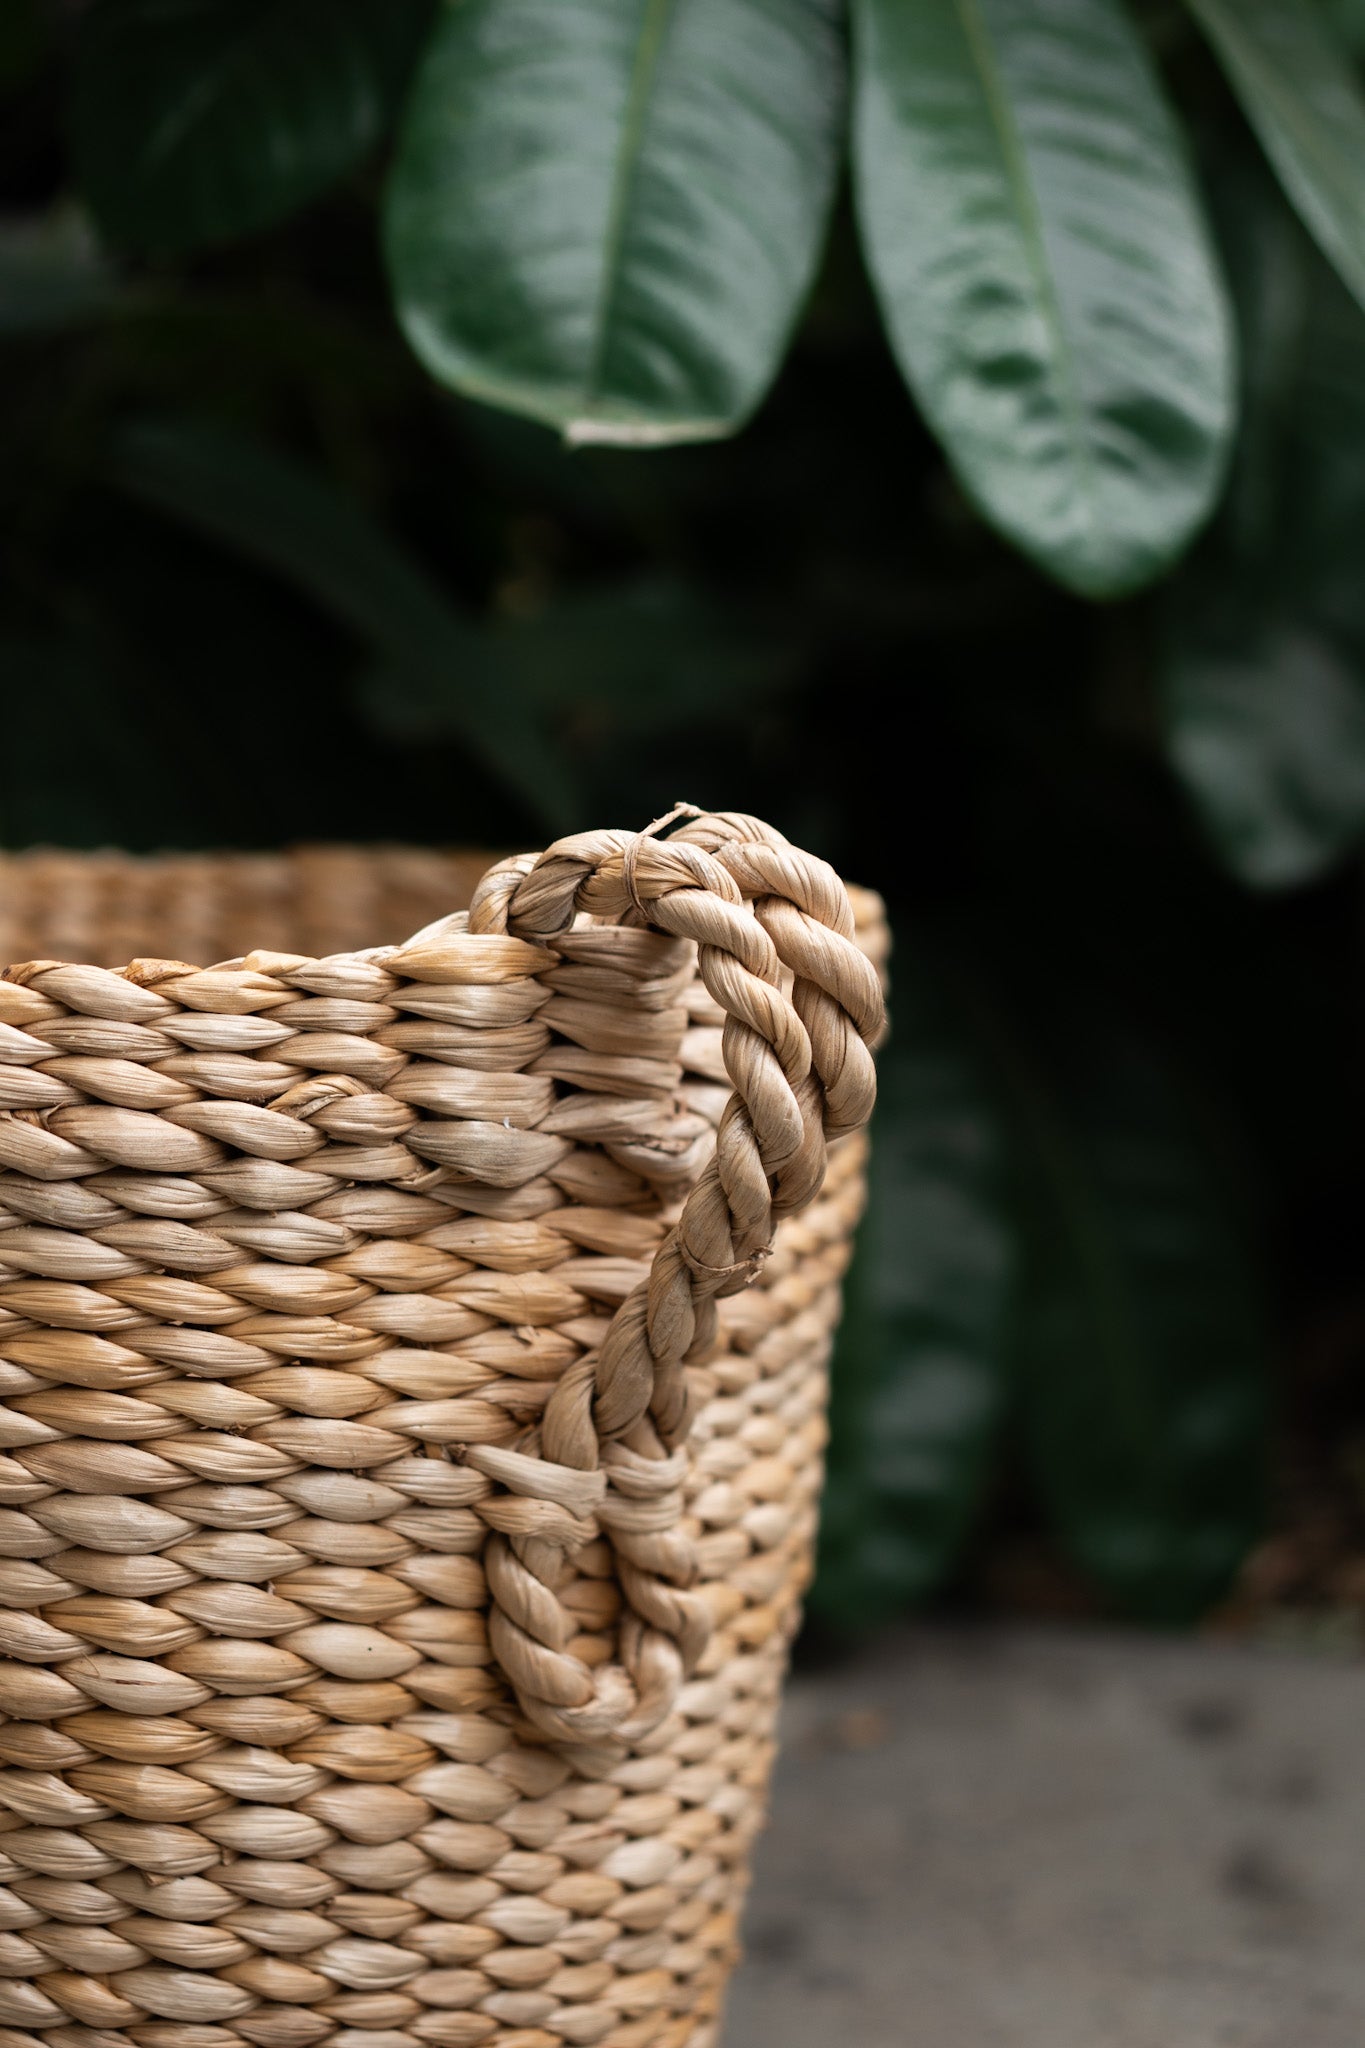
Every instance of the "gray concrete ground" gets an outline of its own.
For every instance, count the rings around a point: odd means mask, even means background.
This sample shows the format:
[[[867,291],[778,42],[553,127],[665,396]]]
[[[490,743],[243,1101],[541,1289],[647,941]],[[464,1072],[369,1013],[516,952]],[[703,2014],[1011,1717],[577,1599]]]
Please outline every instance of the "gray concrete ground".
[[[774,1809],[747,1921],[748,1957],[732,1992],[724,2048],[1361,2048],[1365,2041],[1365,1665],[1115,1634],[919,1630],[882,1642],[849,1667],[797,1679],[791,1690]]]

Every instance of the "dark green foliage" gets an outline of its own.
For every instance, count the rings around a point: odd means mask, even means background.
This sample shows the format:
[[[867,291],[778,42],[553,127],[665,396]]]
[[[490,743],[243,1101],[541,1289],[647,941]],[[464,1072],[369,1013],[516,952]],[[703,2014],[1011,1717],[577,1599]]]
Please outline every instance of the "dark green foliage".
[[[840,1352],[821,1606],[845,1622],[883,1614],[949,1580],[1002,1481],[1111,1601],[1143,1616],[1184,1617],[1216,1598],[1258,1526],[1273,1378],[1324,1316],[1354,1313],[1365,1191],[1360,925],[1353,858],[1365,829],[1365,316],[1353,298],[1365,183],[1351,55],[1365,48],[1355,4],[1139,9],[1096,0],[858,0],[853,27],[854,201],[826,220],[845,130],[845,12],[831,0],[465,0],[457,7],[101,0],[85,11],[18,7],[0,35],[0,554],[0,841],[184,846],[346,836],[528,846],[575,825],[642,822],[680,797],[757,811],[888,894],[899,942],[875,1181]],[[713,444],[566,450],[536,419],[590,442]]]
[[[1223,860],[1251,884],[1274,887],[1298,884],[1331,869],[1365,829],[1365,607],[1362,603],[1359,539],[1365,514],[1365,312],[1354,302],[1253,165],[1225,164],[1214,186],[1247,340],[1244,419],[1234,486],[1225,515],[1173,586],[1164,697],[1171,756]]]
[[[834,1436],[822,1526],[816,1610],[845,1627],[876,1619],[934,1590],[951,1566],[973,1522],[1007,1411],[1008,1312],[1015,1275],[1015,1233],[1008,1202],[1004,1132],[978,1060],[928,953],[918,953],[904,964],[905,992],[897,1007],[895,1039],[882,1058],[870,1206],[847,1287],[841,1367],[832,1390]]]
[[[1029,1052],[1005,1047],[1001,1063],[1019,1141],[1022,1260],[1014,1339],[1025,1440],[1040,1492],[1071,1555],[1131,1611],[1158,1620],[1189,1619],[1217,1596],[1258,1532],[1264,1511],[1266,1400],[1259,1286],[1243,1223],[1220,1180],[1200,1111],[1155,1047],[1081,997],[1052,1042]]]
[[[363,160],[389,128],[417,59],[383,207],[395,313],[433,375],[463,394],[558,427],[570,441],[653,447],[726,435],[745,423],[773,382],[814,278],[835,187],[845,124],[843,0],[467,0],[437,9],[417,0],[95,0],[80,19],[67,104],[75,182],[114,243],[155,255],[190,251],[281,222]],[[990,520],[1070,589],[1101,598],[1143,587],[1179,557],[1217,499],[1234,426],[1234,353],[1222,286],[1177,114],[1126,0],[850,0],[856,55],[852,118],[860,229],[896,356],[960,477]],[[1301,216],[1354,291],[1365,294],[1365,104],[1350,72],[1351,16],[1319,11],[1318,0],[1189,0]],[[40,63],[47,29],[27,0],[0,52],[0,74],[23,79]]]
[[[99,221],[116,243],[161,254],[184,250],[269,227],[313,199],[373,148],[389,123],[431,12],[430,0],[153,0],[94,0],[82,17],[72,80],[69,122],[75,177]]]
[[[448,711],[446,725],[457,732],[476,761],[556,828],[569,829],[576,819],[576,790],[524,700],[508,687],[493,644],[367,519],[358,504],[266,447],[189,424],[172,422],[129,427],[112,438],[106,475],[122,490],[245,556],[304,592],[329,616],[355,631],[383,659],[390,695],[439,693]]]

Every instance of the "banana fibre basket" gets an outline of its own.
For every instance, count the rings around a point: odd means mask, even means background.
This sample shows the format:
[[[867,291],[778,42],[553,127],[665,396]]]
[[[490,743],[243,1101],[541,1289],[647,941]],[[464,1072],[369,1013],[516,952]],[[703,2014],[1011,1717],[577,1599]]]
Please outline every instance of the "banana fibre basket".
[[[715,2042],[752,1839],[762,1817],[783,1664],[809,1570],[824,1429],[825,1366],[862,1185],[886,935],[879,904],[751,817],[681,812],[645,833],[588,833],[488,869],[472,857],[390,849],[150,859],[37,853],[1,857],[0,1003],[0,2048],[704,2048]]]

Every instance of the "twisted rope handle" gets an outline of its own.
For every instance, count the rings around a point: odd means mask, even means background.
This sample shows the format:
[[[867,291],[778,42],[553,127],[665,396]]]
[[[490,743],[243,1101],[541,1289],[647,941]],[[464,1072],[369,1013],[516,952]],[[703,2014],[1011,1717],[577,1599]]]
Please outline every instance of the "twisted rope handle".
[[[523,1451],[470,1446],[464,1456],[512,1495],[487,1548],[491,1646],[528,1719],[556,1740],[582,1744],[637,1740],[664,1720],[709,1639],[709,1613],[691,1586],[697,1573],[691,1545],[680,1528],[690,1413],[685,1367],[704,1361],[716,1341],[716,1300],[747,1285],[771,1247],[777,1222],[812,1202],[824,1180],[827,1144],[866,1123],[876,1092],[870,1048],[884,1021],[879,977],[856,944],[849,898],[834,870],[743,814],[704,815],[681,808],[642,834],[603,832],[563,838],[541,855],[502,862],[485,876],[474,896],[469,927],[551,944],[582,912],[696,941],[700,978],[725,1015],[724,1060],[734,1091],[720,1120],[715,1151],[641,1285],[618,1308],[599,1352],[575,1363],[550,1393],[538,1434]],[[591,1670],[566,1648],[576,1629],[556,1594],[572,1556],[600,1528],[613,1543],[625,1608],[615,1662]],[[656,835],[682,814],[691,820],[667,839]]]

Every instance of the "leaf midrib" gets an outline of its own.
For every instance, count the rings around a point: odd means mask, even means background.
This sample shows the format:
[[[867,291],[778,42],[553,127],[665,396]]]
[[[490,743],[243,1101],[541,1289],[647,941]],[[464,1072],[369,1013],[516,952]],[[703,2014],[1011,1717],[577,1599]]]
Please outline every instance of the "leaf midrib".
[[[623,110],[605,221],[602,268],[594,311],[591,351],[582,381],[581,410],[589,413],[604,369],[613,307],[622,276],[624,252],[634,176],[643,149],[648,113],[676,0],[647,0]]]
[[[1060,408],[1076,458],[1081,497],[1092,536],[1096,517],[1096,476],[1086,428],[1086,410],[1078,384],[1061,305],[1049,261],[1043,213],[1030,170],[1027,153],[1011,108],[978,0],[955,0],[968,50],[978,70],[985,103],[999,142],[1029,264],[1034,274],[1040,311],[1051,339],[1054,377]]]

